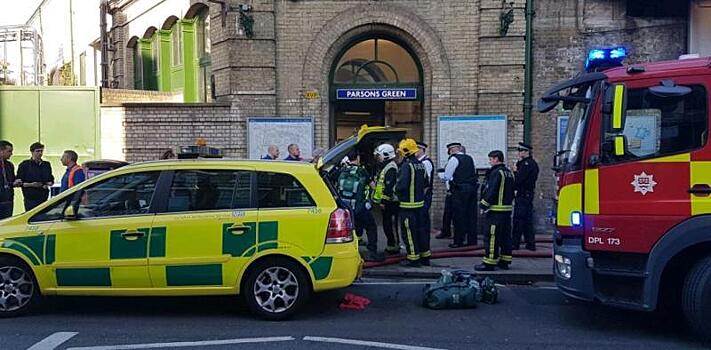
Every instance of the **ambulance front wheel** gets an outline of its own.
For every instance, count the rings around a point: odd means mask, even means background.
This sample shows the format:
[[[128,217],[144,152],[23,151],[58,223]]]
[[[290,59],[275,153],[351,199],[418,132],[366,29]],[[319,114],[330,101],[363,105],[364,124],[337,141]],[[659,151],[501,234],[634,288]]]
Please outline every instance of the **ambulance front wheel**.
[[[283,320],[289,318],[303,306],[311,293],[311,287],[308,281],[308,276],[298,264],[290,260],[279,257],[265,259],[257,262],[249,269],[241,292],[250,311],[261,318],[269,320]]]
[[[18,259],[6,256],[0,256],[0,318],[13,317],[21,315],[30,311],[35,305],[40,296],[37,282],[31,269],[25,263]]]
[[[695,333],[707,342],[711,344],[711,255],[701,260],[694,265],[686,277],[683,289],[682,298],[682,308],[686,318],[690,326]]]

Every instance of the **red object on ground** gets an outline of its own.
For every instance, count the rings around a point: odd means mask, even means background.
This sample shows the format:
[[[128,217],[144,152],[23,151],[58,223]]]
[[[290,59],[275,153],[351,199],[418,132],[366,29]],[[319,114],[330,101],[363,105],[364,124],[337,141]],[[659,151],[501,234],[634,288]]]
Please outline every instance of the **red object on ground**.
[[[360,311],[365,309],[367,305],[368,305],[372,302],[367,298],[350,293],[346,293],[342,302],[338,307],[342,310],[355,310]]]

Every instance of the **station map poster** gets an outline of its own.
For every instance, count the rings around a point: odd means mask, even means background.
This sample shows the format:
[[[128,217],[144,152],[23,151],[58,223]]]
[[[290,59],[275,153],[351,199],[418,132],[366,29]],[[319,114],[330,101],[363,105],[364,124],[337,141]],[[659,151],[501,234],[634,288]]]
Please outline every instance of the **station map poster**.
[[[279,159],[283,159],[288,155],[287,146],[293,143],[298,144],[300,148],[301,154],[304,159],[311,159],[314,146],[314,133],[313,118],[309,117],[249,117],[247,125],[248,151],[248,155],[249,159],[259,159],[266,155],[268,146],[273,144],[278,146],[280,152]]]
[[[473,157],[477,168],[489,168],[488,157],[488,153],[493,150],[502,150],[506,155],[507,149],[507,115],[464,115],[462,116],[438,116],[438,167],[443,169],[446,164],[448,159],[446,145],[452,142],[459,142],[466,147],[466,153]]]

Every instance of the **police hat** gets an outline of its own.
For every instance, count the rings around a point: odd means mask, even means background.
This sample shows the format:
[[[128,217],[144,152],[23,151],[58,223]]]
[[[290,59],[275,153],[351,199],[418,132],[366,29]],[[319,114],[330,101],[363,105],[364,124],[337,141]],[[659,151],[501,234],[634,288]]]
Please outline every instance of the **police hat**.
[[[519,141],[518,146],[519,144],[518,151],[531,151],[533,148],[529,145],[525,143]]]
[[[428,147],[429,146],[425,143],[423,142],[419,142],[420,141],[416,142],[416,143],[418,147],[418,148],[427,149]]]
[[[448,148],[456,146],[462,146],[462,144],[458,142],[452,142],[454,143],[450,143],[446,145],[446,148]]]

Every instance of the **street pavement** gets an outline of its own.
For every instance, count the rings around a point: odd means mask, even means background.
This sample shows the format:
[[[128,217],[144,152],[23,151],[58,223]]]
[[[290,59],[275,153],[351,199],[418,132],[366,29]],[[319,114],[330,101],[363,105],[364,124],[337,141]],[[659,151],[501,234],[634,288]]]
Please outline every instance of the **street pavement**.
[[[430,241],[433,258],[430,266],[422,266],[417,268],[401,266],[398,262],[406,257],[403,255],[387,258],[385,262],[366,262],[363,276],[375,278],[437,278],[443,269],[456,270],[460,269],[473,271],[473,267],[481,262],[484,251],[481,245],[453,249],[448,248],[448,244],[452,243],[452,239],[437,239],[433,238],[440,232],[436,229],[431,232],[432,237]],[[537,251],[533,252],[524,249],[513,251],[513,262],[508,270],[497,269],[490,272],[479,272],[483,276],[490,276],[504,283],[527,283],[547,281],[553,281],[552,243],[550,236],[538,235]],[[364,256],[367,256],[365,247],[361,246],[360,249]],[[379,239],[380,250],[384,249],[384,243]]]
[[[284,349],[479,349],[693,349],[702,348],[687,331],[682,321],[653,314],[614,309],[565,299],[550,283],[504,286],[500,287],[500,303],[493,305],[482,304],[477,309],[433,311],[420,306],[423,282],[411,279],[365,279],[350,288],[315,295],[303,311],[292,320],[284,322],[268,322],[254,319],[234,297],[126,298],[84,298],[76,297],[50,298],[39,312],[25,317],[0,320],[0,350],[26,349],[37,350],[60,349],[97,350],[139,349],[269,349],[277,347]],[[373,302],[363,311],[341,310],[337,307],[347,291],[369,298]]]

